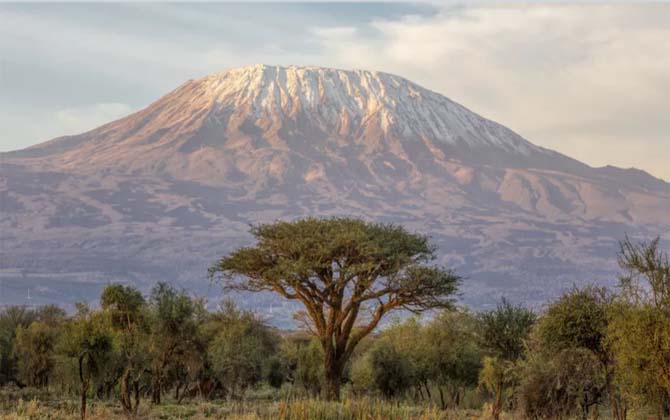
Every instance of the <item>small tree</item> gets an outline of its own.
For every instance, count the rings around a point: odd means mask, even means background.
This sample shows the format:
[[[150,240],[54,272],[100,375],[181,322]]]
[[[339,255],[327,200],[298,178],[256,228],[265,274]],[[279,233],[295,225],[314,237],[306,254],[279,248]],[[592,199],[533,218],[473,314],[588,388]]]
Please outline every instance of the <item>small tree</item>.
[[[509,387],[515,384],[515,380],[516,366],[514,362],[497,357],[487,356],[483,358],[483,365],[479,375],[479,386],[493,396],[494,400],[491,404],[491,416],[494,420],[498,420],[503,409],[505,393]]]
[[[324,376],[324,371],[323,362],[324,358],[323,351],[318,340],[314,338],[305,343],[297,346],[297,360],[295,372],[296,379],[308,393],[317,397],[323,388]]]
[[[440,396],[440,403],[443,409],[448,408],[443,389],[447,389],[451,404],[456,407],[460,402],[463,390],[467,387],[475,387],[478,382],[478,374],[482,366],[483,352],[477,340],[477,324],[475,316],[466,311],[461,310],[457,311],[445,311],[427,325],[424,331],[425,337],[422,342],[417,344],[416,353],[427,353],[425,360],[428,366],[428,374],[431,380],[437,385]]]
[[[412,384],[412,372],[409,360],[389,343],[384,340],[380,340],[370,349],[367,355],[371,368],[373,382],[378,390],[387,398],[391,398],[402,395]]]
[[[19,376],[23,382],[36,387],[48,387],[50,375],[54,367],[54,350],[57,337],[57,329],[42,322],[36,321],[26,328],[18,327],[13,351],[15,356],[18,361],[18,370]]]
[[[536,315],[530,310],[519,306],[515,306],[503,299],[502,303],[494,310],[480,315],[481,330],[483,347],[491,353],[489,357],[484,358],[483,368],[480,374],[480,384],[495,396],[491,407],[492,417],[497,420],[503,408],[505,388],[509,387],[513,382],[515,363],[523,356],[524,348],[524,343],[530,332],[536,320]]]
[[[634,243],[627,237],[620,245],[618,260],[619,266],[625,272],[620,278],[620,286],[632,302],[647,304],[665,312],[670,312],[670,256],[660,248],[660,237],[646,243]]]
[[[27,328],[31,323],[37,319],[36,313],[32,310],[24,306],[11,306],[0,310],[0,386],[10,382],[15,382],[20,386],[24,385],[18,377],[18,362],[13,351],[17,331],[21,328]]]
[[[297,300],[304,306],[311,330],[317,336],[324,351],[324,366],[326,382],[326,398],[339,399],[343,369],[358,343],[374,329],[385,315],[396,309],[419,311],[449,306],[460,279],[449,270],[426,264],[435,258],[435,248],[429,245],[427,237],[410,233],[400,226],[368,223],[357,219],[342,218],[322,219],[308,218],[294,222],[280,222],[252,227],[251,232],[258,241],[255,246],[242,248],[223,258],[210,269],[210,277],[220,275],[225,290],[260,292],[272,291],[287,299]],[[370,316],[357,326],[366,310]]]
[[[149,351],[151,355],[151,373],[152,401],[155,405],[160,403],[164,384],[169,368],[178,363],[179,358],[184,356],[192,345],[197,333],[194,314],[196,305],[186,293],[177,291],[171,286],[165,283],[158,283],[152,290],[150,298],[151,332]]]
[[[113,352],[113,337],[108,318],[101,312],[92,312],[87,306],[79,305],[77,314],[65,326],[59,345],[60,353],[66,357],[76,360],[76,364],[80,383],[80,415],[82,420],[86,418],[87,404],[87,397],[92,381],[102,375]]]
[[[623,297],[612,307],[607,336],[616,360],[616,376],[623,389],[636,401],[657,407],[659,419],[670,416],[670,259],[667,253],[660,249],[660,242],[658,238],[650,242],[634,244],[628,238],[620,244],[619,264],[625,274],[619,279]]]
[[[321,391],[324,377],[323,370],[323,353],[320,342],[314,337],[310,335],[306,336],[299,332],[283,339],[280,344],[278,353],[288,382],[302,387],[304,391],[313,396],[318,396]]]
[[[148,326],[146,322],[146,302],[143,296],[135,287],[118,284],[111,284],[104,289],[100,299],[102,309],[107,312],[111,319],[111,324],[123,358],[124,368],[120,381],[120,398],[123,409],[127,417],[136,417],[140,401],[140,382],[145,371],[148,355]]]
[[[378,337],[372,343],[372,348],[378,347],[382,344],[386,344],[392,346],[394,350],[408,362],[411,373],[411,384],[415,391],[422,400],[424,396],[423,390],[425,390],[426,399],[430,400],[430,390],[429,381],[434,378],[435,368],[432,349],[433,347],[425,327],[420,321],[418,317],[410,317],[401,322],[395,321],[381,332]],[[370,358],[364,356],[368,361]]]
[[[588,418],[589,409],[601,401],[604,380],[598,358],[588,349],[581,347],[573,347],[560,350],[557,354],[551,355],[540,352],[530,354],[528,359],[521,364],[520,384],[516,391],[520,406],[528,419],[563,419],[579,417],[584,420]],[[597,418],[596,410],[593,417]]]
[[[36,320],[41,322],[51,327],[56,328],[60,327],[66,319],[67,315],[65,311],[61,308],[55,305],[50,304],[48,305],[40,306],[34,310]]]
[[[536,331],[533,350],[543,354],[548,359],[564,357],[572,361],[576,358],[570,359],[561,352],[567,352],[572,355],[582,355],[580,366],[584,366],[590,360],[595,362],[591,369],[598,373],[593,377],[588,393],[584,392],[574,399],[582,408],[592,405],[597,406],[608,393],[610,397],[610,403],[613,417],[618,420],[626,418],[626,409],[613,382],[615,360],[606,339],[608,324],[608,315],[613,299],[606,289],[588,287],[570,291],[549,306],[546,312],[539,320]],[[565,375],[566,380],[584,381],[583,375]],[[592,357],[585,357],[586,352],[591,353]],[[565,362],[561,366],[568,366]],[[561,369],[555,372],[562,373]]]
[[[263,373],[272,356],[276,351],[279,339],[265,324],[250,312],[238,310],[231,301],[225,303],[222,311],[214,315],[216,332],[209,348],[209,352],[214,373],[222,382],[228,386],[229,395],[233,398],[250,386],[255,385],[263,379]]]

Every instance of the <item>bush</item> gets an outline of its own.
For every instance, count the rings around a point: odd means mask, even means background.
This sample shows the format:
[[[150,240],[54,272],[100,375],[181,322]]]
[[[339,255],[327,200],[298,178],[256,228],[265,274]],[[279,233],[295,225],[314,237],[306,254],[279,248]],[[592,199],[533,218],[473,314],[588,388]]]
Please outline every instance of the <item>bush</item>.
[[[387,398],[392,398],[403,394],[412,384],[412,373],[409,361],[392,346],[384,341],[380,341],[370,350],[369,361],[371,368],[373,381],[377,389]]]

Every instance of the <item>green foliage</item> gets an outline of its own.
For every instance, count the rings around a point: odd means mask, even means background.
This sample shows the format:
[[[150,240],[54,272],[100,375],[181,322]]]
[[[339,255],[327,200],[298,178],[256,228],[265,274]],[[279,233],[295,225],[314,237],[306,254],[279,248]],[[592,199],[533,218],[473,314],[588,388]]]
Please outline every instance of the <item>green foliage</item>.
[[[114,371],[114,363],[117,359],[113,357],[113,334],[107,314],[100,312],[91,312],[86,305],[78,305],[78,313],[64,325],[58,345],[58,351],[62,358],[60,365],[76,371],[74,375],[78,378],[80,387],[80,410],[82,419],[86,418],[88,395],[92,380],[96,382],[100,390],[105,384],[103,379],[105,372]]]
[[[119,284],[108,285],[103,291],[100,300],[102,308],[110,318],[116,344],[120,350],[121,354],[123,369],[119,385],[119,393],[120,401],[125,413],[130,417],[136,416],[139,408],[140,398],[140,384],[146,380],[146,367],[149,361],[149,343],[146,302],[140,291],[132,286],[126,286]]]
[[[298,345],[296,353],[296,358],[295,377],[297,382],[312,395],[318,396],[323,388],[324,376],[323,350],[318,340],[312,339],[306,344]]]
[[[429,372],[428,376],[436,383],[443,386],[448,386],[455,390],[459,388],[476,386],[478,379],[478,373],[482,366],[483,351],[478,341],[477,320],[472,314],[466,311],[461,310],[457,311],[446,311],[442,313],[432,322],[427,325],[425,332],[426,336],[421,345],[427,355],[426,359]]]
[[[600,362],[593,352],[582,347],[564,348],[551,357],[539,354],[533,354],[531,358],[522,365],[519,387],[516,391],[521,409],[528,418],[537,419],[562,419],[578,417],[586,418],[591,408],[600,403],[605,385],[605,380]]]
[[[495,357],[485,356],[482,362],[482,368],[479,373],[478,383],[480,387],[492,394],[497,395],[505,385],[510,385],[514,383],[515,365],[509,361]]]
[[[178,378],[184,369],[183,362],[183,357],[193,350],[197,350],[197,344],[196,303],[184,292],[179,292],[171,286],[165,283],[158,283],[152,290],[149,302],[150,333],[149,346],[149,351],[151,359],[151,372],[152,402],[160,403],[163,388]]]
[[[401,226],[368,223],[358,219],[339,218],[325,219],[308,218],[292,222],[280,222],[252,227],[251,232],[258,242],[254,247],[242,248],[222,259],[209,270],[212,277],[218,273],[228,274],[224,285],[232,289],[281,291],[292,298],[302,286],[315,284],[320,286],[340,280],[342,290],[355,285],[367,292],[378,280],[391,290],[414,290],[413,298],[402,301],[402,305],[419,309],[445,305],[449,305],[458,279],[452,273],[420,265],[434,259],[434,248],[429,245],[427,237],[409,233]]]
[[[379,341],[376,345],[372,347],[368,355],[373,381],[377,389],[387,398],[392,398],[401,395],[411,386],[413,381],[411,368],[409,360],[401,353],[397,351],[394,347],[385,341]]]
[[[55,328],[62,324],[66,320],[67,316],[66,312],[61,308],[57,306],[53,305],[45,305],[35,308],[34,312],[36,320],[45,324],[50,327]]]
[[[640,404],[646,404],[657,407],[658,417],[670,416],[670,257],[659,248],[660,242],[658,238],[648,243],[633,244],[628,238],[621,244],[621,249],[618,261],[624,272],[620,285],[623,291],[621,298],[611,310],[608,337],[616,362],[616,376],[621,387],[630,398]]]
[[[134,287],[120,284],[113,284],[106,287],[103,291],[100,300],[101,307],[110,314],[114,328],[118,330],[125,330],[128,332],[138,327],[144,320],[144,311],[146,302],[140,291]]]
[[[625,272],[620,278],[620,286],[626,294],[629,301],[637,303],[644,302],[661,310],[670,311],[670,257],[667,252],[660,249],[660,237],[648,242],[634,243],[627,237],[620,245],[620,252],[618,258],[619,265]]]
[[[495,310],[480,314],[482,346],[493,355],[503,360],[512,361],[516,361],[523,355],[524,349],[524,341],[528,336],[537,318],[535,314],[530,310],[520,306],[516,306],[504,299]]]
[[[209,347],[209,351],[214,372],[218,379],[229,388],[231,396],[235,396],[237,392],[242,392],[247,388],[260,382],[263,378],[263,373],[278,345],[278,337],[274,334],[256,317],[251,313],[243,311],[237,309],[232,302],[226,302],[221,312],[214,315],[216,326],[216,334]]]
[[[88,307],[80,306],[78,312],[68,321],[64,323],[63,330],[59,338],[58,351],[60,355],[77,360],[81,358],[84,370],[83,375],[90,377],[100,377],[106,368],[114,350],[114,339],[109,317],[104,313],[91,311]]]
[[[538,337],[545,351],[558,351],[573,348],[579,348],[588,349],[604,361],[608,358],[608,351],[605,340],[608,322],[608,312],[611,299],[608,295],[606,289],[587,288],[583,289],[576,289],[563,295],[559,300],[552,304],[540,319],[538,325]]]
[[[494,420],[498,419],[503,409],[503,405],[510,402],[508,396],[508,389],[516,384],[516,375],[517,362],[524,356],[525,343],[536,320],[536,315],[530,310],[519,306],[515,306],[503,299],[496,309],[491,311],[480,314],[479,318],[483,348],[491,354],[483,359],[483,367],[478,379],[481,387],[495,396],[491,406],[491,415]]]
[[[46,305],[33,309],[23,306],[11,306],[0,310],[0,386],[12,382],[19,384],[25,384],[20,377],[26,377],[19,373],[18,361],[14,349],[15,342],[17,331],[22,328],[28,328],[33,322],[38,321],[50,328],[56,328],[65,318],[65,312],[61,309],[52,305]]]
[[[360,356],[353,360],[350,375],[352,392],[358,396],[370,394],[376,390],[375,373],[369,358],[365,356]]]
[[[586,416],[592,406],[595,411],[609,393],[611,404],[618,404],[618,391],[612,382],[613,378],[614,359],[607,341],[608,319],[613,297],[604,289],[588,287],[570,291],[551,304],[539,320],[530,343],[529,353],[531,358],[523,367],[522,383],[518,391],[518,396],[524,411],[531,417],[549,418],[575,415]]]
[[[414,389],[414,396],[431,400],[436,389],[440,406],[444,409],[458,406],[466,390],[474,388],[477,384],[483,354],[478,342],[477,329],[479,325],[475,316],[465,310],[443,311],[434,319],[423,325],[414,317],[401,322],[396,322],[386,328],[360,356],[353,363],[351,376],[353,389],[358,395],[375,391],[387,397],[393,397],[407,393],[410,389]]]
[[[667,415],[670,410],[670,315],[649,304],[636,305],[624,304],[619,304],[612,310],[612,318],[609,329],[609,338],[617,362],[616,367],[617,379],[620,385],[634,401],[641,405],[648,404],[658,408],[659,414]]]
[[[284,369],[282,362],[279,357],[275,356],[269,359],[265,365],[265,369],[264,376],[270,386],[274,388],[279,389],[285,380],[286,373]]]
[[[11,306],[0,311],[0,385],[19,381],[17,374],[17,361],[13,349],[16,333],[19,328],[27,328],[37,317],[35,311],[22,306]]]
[[[149,303],[152,317],[151,324],[152,332],[155,337],[177,341],[188,338],[193,332],[195,328],[194,322],[195,304],[185,292],[179,292],[171,286],[165,283],[159,283],[152,289]]]
[[[18,376],[22,382],[28,385],[38,387],[45,387],[49,385],[49,378],[54,366],[54,350],[57,334],[54,328],[43,322],[38,321],[34,321],[27,327],[18,327],[13,349],[14,356],[18,361]]]

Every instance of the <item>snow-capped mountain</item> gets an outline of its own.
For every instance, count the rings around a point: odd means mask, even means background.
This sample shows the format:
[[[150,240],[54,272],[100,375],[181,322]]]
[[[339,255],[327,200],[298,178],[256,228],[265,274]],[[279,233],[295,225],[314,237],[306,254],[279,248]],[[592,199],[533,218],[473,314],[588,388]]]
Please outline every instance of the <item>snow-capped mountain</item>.
[[[64,289],[88,297],[103,281],[120,280],[147,282],[172,279],[190,287],[201,287],[208,264],[231,248],[248,243],[247,224],[308,215],[346,214],[407,224],[411,228],[433,235],[446,261],[470,278],[464,286],[464,300],[475,305],[491,304],[499,294],[539,303],[557,293],[560,288],[589,280],[613,280],[615,244],[624,234],[667,235],[670,224],[670,185],[641,171],[612,168],[593,168],[558,153],[534,145],[507,128],[482,117],[443,96],[397,76],[379,72],[257,65],[228,71],[185,83],[143,110],[83,134],[63,137],[19,151],[1,154],[0,191],[2,238],[0,301],[21,299],[31,287],[33,298],[56,299]],[[73,290],[72,282],[83,285]]]

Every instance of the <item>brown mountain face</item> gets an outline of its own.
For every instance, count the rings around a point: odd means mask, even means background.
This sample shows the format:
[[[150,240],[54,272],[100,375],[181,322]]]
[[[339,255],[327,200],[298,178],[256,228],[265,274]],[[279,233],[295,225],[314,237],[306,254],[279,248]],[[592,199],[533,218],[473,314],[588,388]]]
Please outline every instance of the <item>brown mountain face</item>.
[[[376,220],[400,222],[434,237],[446,262],[455,266],[470,279],[464,284],[464,301],[479,306],[491,304],[500,294],[538,304],[576,282],[613,280],[615,243],[625,235],[669,235],[670,185],[641,171],[612,168],[592,168],[560,154],[531,144],[510,130],[476,114],[442,96],[399,77],[383,73],[304,67],[255,66],[234,70],[188,82],[141,111],[88,132],[60,138],[19,151],[1,154],[0,185],[2,256],[0,263],[0,303],[24,301],[30,289],[31,300],[45,301],[93,297],[103,282],[122,280],[144,284],[167,279],[209,294],[204,276],[208,264],[219,255],[248,242],[247,224],[308,215],[357,215]]]

